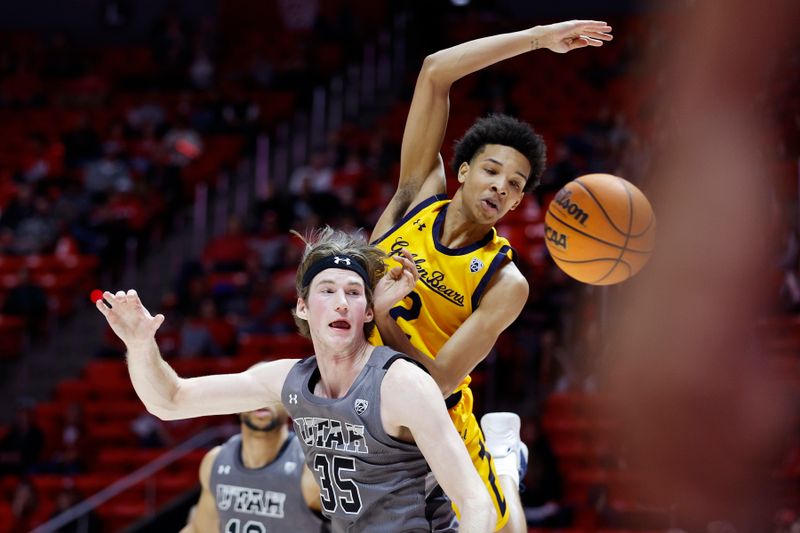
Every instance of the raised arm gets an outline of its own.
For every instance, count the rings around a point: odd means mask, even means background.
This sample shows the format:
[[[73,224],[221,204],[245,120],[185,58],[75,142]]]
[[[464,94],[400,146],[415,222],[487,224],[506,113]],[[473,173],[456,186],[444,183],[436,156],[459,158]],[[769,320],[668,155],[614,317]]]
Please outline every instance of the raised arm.
[[[96,305],[98,309],[106,318],[112,329],[126,345],[128,369],[135,390],[149,412],[164,420],[245,412],[273,403],[280,403],[280,393],[287,374],[297,359],[288,359],[259,364],[241,373],[181,379],[162,358],[155,339],[155,333],[164,320],[163,314],[152,316],[142,304],[135,290],[120,291],[115,294],[106,291]],[[110,308],[103,303],[103,299],[110,304]]]
[[[471,314],[442,347],[433,359],[414,347],[383,305],[375,310],[375,320],[382,339],[385,344],[408,355],[425,366],[435,380],[444,396],[451,394],[463,379],[486,357],[499,336],[519,315],[527,300],[529,288],[526,280],[513,263],[509,263],[498,271],[480,303],[479,307]]]
[[[444,491],[457,506],[460,513],[460,532],[489,532],[493,530],[496,520],[496,514],[488,492],[474,467],[464,444],[447,413],[444,402],[435,383],[429,375],[408,361],[397,361],[388,370],[381,387],[381,413],[387,433],[396,435],[401,428],[407,428],[424,456],[436,479]]]
[[[402,140],[400,173],[397,191],[379,220],[372,234],[373,240],[386,232],[408,209],[422,198],[445,191],[445,176],[443,162],[439,154],[444,137],[449,114],[449,93],[451,85],[460,78],[503,60],[540,48],[545,48],[561,53],[587,46],[600,46],[611,38],[611,27],[600,21],[569,21],[473,40],[435,53],[425,58],[417,80]]]

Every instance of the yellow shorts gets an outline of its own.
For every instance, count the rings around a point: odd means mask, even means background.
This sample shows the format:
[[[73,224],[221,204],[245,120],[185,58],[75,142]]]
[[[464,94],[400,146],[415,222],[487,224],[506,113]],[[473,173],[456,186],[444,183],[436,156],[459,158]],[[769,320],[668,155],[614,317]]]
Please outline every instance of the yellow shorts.
[[[460,390],[461,397],[455,405],[449,409],[450,416],[457,430],[464,441],[474,466],[487,488],[492,499],[497,515],[496,531],[502,528],[507,522],[509,518],[506,500],[499,483],[492,457],[486,449],[483,435],[478,422],[472,411],[473,405],[473,398],[471,390],[467,387]],[[452,396],[447,400],[457,399]],[[453,404],[448,401],[448,406]]]

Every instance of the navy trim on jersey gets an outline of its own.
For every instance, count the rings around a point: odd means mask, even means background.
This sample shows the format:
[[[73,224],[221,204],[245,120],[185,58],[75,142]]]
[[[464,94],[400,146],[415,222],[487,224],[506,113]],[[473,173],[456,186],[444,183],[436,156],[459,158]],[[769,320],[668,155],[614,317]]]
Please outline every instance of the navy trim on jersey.
[[[449,204],[447,203],[437,215],[432,230],[433,239],[436,250],[446,255],[455,256],[468,254],[482,247],[491,242],[494,236],[494,232],[491,228],[488,233],[480,240],[461,248],[449,248],[439,242],[439,238]]]
[[[380,237],[370,243],[372,245],[378,244],[421,211],[421,210],[438,201],[447,200],[448,196],[445,194],[438,194],[423,200],[419,203],[396,223],[385,233]]]
[[[493,259],[485,274],[479,283],[471,297],[471,303],[473,312],[477,308],[484,292],[488,284],[495,273],[500,267],[507,257],[508,250],[513,252],[513,249],[507,245],[503,245],[497,254]]]
[[[445,404],[447,409],[449,410],[456,406],[461,400],[463,395],[461,390],[458,391],[445,398]]]
[[[384,371],[388,370],[395,361],[399,359],[402,359],[414,364],[425,372],[430,375],[430,373],[426,367],[421,363],[413,359],[409,356],[398,351],[396,355],[395,355],[386,362],[383,367],[382,367]]]

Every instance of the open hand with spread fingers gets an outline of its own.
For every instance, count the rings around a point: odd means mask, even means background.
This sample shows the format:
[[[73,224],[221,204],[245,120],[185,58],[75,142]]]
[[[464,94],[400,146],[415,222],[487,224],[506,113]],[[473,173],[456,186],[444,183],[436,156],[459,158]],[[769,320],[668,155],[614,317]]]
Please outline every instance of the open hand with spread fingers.
[[[599,47],[605,42],[613,39],[611,26],[602,21],[580,20],[573,20],[549,25],[535,27],[531,29],[533,35],[531,45],[533,49],[546,48],[558,53],[565,53],[572,50],[588,46]]]
[[[125,292],[120,290],[114,294],[108,291],[103,292],[103,298],[96,301],[96,307],[104,315],[115,334],[129,347],[143,344],[153,341],[156,332],[165,319],[161,313],[153,316],[142,304],[136,291],[132,289]],[[108,302],[110,307],[103,302]]]
[[[392,258],[400,264],[392,267],[379,281],[375,288],[373,296],[373,307],[376,314],[386,312],[413,290],[419,277],[419,273],[414,262],[411,253],[403,247],[400,255],[393,255]]]

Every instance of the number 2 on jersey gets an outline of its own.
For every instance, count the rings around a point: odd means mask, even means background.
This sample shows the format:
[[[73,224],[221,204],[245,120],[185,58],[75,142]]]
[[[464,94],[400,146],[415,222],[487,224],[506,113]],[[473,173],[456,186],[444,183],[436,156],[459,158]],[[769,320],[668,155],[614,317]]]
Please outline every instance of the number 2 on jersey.
[[[419,317],[422,307],[422,301],[420,296],[416,291],[412,291],[405,297],[411,299],[411,307],[407,309],[399,304],[390,310],[390,315],[396,322],[400,317],[407,321],[415,320]]]

